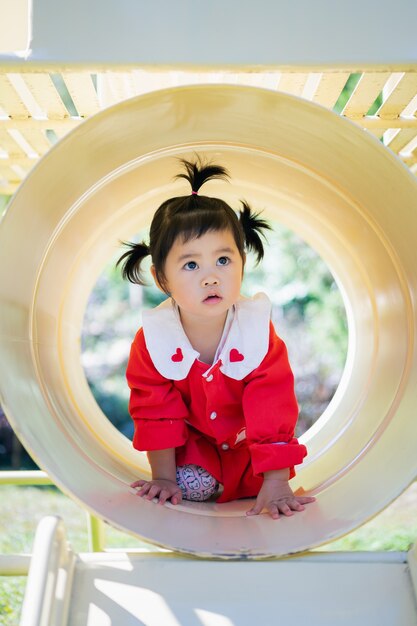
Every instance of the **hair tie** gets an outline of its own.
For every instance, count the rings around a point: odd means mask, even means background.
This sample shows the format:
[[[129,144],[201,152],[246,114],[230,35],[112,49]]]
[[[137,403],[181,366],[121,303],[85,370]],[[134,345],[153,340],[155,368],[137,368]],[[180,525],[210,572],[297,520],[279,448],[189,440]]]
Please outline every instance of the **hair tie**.
[[[196,191],[192,190],[192,195],[198,195],[198,191]]]

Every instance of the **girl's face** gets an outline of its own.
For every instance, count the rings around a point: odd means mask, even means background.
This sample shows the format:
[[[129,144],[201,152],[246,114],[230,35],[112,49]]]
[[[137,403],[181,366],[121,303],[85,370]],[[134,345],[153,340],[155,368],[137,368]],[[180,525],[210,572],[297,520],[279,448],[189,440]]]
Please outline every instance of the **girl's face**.
[[[243,262],[232,233],[228,230],[208,231],[200,237],[191,239],[184,243],[180,236],[175,241],[166,258],[164,274],[166,279],[164,285],[178,305],[183,318],[187,316],[195,321],[199,318],[225,316],[226,312],[239,299],[243,272]],[[153,267],[152,272],[155,278]]]

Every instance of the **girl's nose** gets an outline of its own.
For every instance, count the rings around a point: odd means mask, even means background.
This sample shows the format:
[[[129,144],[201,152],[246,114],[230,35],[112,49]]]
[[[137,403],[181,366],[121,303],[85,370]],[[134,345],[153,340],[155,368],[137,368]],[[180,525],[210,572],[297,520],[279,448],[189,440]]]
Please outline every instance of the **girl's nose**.
[[[205,278],[204,278],[202,282],[202,286],[206,287],[211,286],[218,285],[219,283],[219,281],[217,277],[213,276],[209,276]]]

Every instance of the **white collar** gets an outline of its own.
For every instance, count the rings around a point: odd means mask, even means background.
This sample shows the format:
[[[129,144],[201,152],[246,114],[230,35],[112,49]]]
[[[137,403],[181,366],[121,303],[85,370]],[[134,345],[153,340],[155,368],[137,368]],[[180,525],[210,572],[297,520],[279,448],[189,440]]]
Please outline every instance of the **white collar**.
[[[229,377],[238,380],[242,379],[259,366],[268,351],[269,339],[269,324],[271,313],[271,304],[266,294],[258,293],[252,298],[241,297],[228,313],[225,326],[213,364],[204,372],[203,376],[209,375],[211,369],[221,360],[220,370]],[[146,345],[155,366],[161,375],[170,380],[182,380],[187,376],[194,362],[200,355],[191,345],[183,329],[177,307],[170,297],[157,307],[143,312],[143,328]]]

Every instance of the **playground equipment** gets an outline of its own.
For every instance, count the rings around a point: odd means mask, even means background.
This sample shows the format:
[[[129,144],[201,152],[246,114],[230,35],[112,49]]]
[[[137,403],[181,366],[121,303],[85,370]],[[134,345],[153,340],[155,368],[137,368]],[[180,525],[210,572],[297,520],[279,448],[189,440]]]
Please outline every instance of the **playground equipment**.
[[[416,367],[414,309],[417,261],[415,248],[417,181],[377,140],[331,112],[282,94],[252,88],[211,85],[161,91],[123,102],[88,120],[49,152],[19,189],[3,221],[0,244],[8,263],[1,268],[3,403],[24,443],[58,485],[106,520],[168,548],[199,555],[259,557],[292,553],[320,544],[351,529],[380,510],[402,491],[417,474],[417,429],[413,423]],[[294,487],[316,494],[319,502],[291,520],[282,520],[283,532],[268,517],[245,518],[246,502],[157,507],[130,492],[129,483],[148,472],[147,463],[101,414],[88,387],[81,364],[79,339],[86,300],[104,263],[123,241],[148,223],[150,214],[165,198],[180,193],[181,185],[173,181],[178,157],[195,152],[213,155],[233,173],[232,184],[213,183],[209,191],[235,205],[242,196],[293,228],[321,253],[339,280],[348,311],[350,340],[345,373],[329,410],[305,436],[310,453],[294,481]],[[32,419],[18,419],[30,405]]]
[[[0,266],[0,329],[1,401],[22,441],[59,486],[92,511],[121,528],[177,551],[197,556],[244,560],[228,563],[203,560],[175,560],[175,573],[162,577],[173,557],[75,557],[63,549],[62,528],[55,520],[46,521],[49,546],[37,540],[28,598],[38,597],[36,566],[44,569],[40,581],[47,581],[53,568],[69,593],[84,589],[71,606],[59,604],[69,623],[112,623],[106,620],[142,619],[145,623],[194,623],[182,612],[190,597],[175,584],[181,568],[186,576],[218,581],[221,586],[234,575],[231,604],[223,604],[214,594],[206,605],[193,585],[203,624],[248,624],[261,614],[262,623],[275,623],[274,591],[267,586],[253,613],[240,604],[242,588],[247,594],[253,578],[284,587],[286,623],[299,623],[305,607],[289,618],[293,606],[289,590],[309,586],[311,623],[335,623],[335,615],[355,604],[354,618],[362,623],[411,624],[415,618],[416,554],[359,558],[360,567],[352,556],[252,563],[247,560],[293,554],[318,545],[351,530],[383,508],[414,479],[417,473],[415,406],[416,354],[417,181],[407,168],[376,139],[357,126],[314,104],[269,90],[229,85],[194,85],[156,92],[123,102],[84,122],[46,155],[18,190],[0,228],[0,248],[7,262]],[[84,305],[101,267],[117,245],[147,223],[156,205],[179,189],[179,183],[168,183],[176,169],[175,157],[195,152],[213,155],[233,173],[230,187],[213,182],[209,191],[234,204],[243,196],[292,228],[317,249],[336,275],[344,297],[349,321],[349,351],[345,371],[336,396],[318,423],[304,436],[310,453],[293,486],[317,495],[317,503],[291,519],[247,518],[245,502],[157,507],[134,496],[127,487],[133,479],[148,472],[147,465],[100,412],[88,388],[80,363],[79,340]],[[350,597],[330,592],[327,608],[313,601],[321,586],[311,584],[312,577],[342,586],[357,581]],[[127,601],[130,585],[142,590],[146,615]],[[179,614],[152,621],[167,598]],[[111,608],[91,594],[95,587],[108,599],[125,598]],[[364,591],[369,576],[378,576],[378,588]],[[148,582],[153,571],[159,577],[158,588]],[[338,623],[350,623],[353,615],[346,612]],[[108,573],[107,583],[96,584],[105,569]],[[30,623],[29,599],[22,619]],[[96,615],[88,614],[88,602],[96,605]],[[150,599],[157,592],[161,599],[153,606]],[[39,616],[48,604],[39,604]]]

